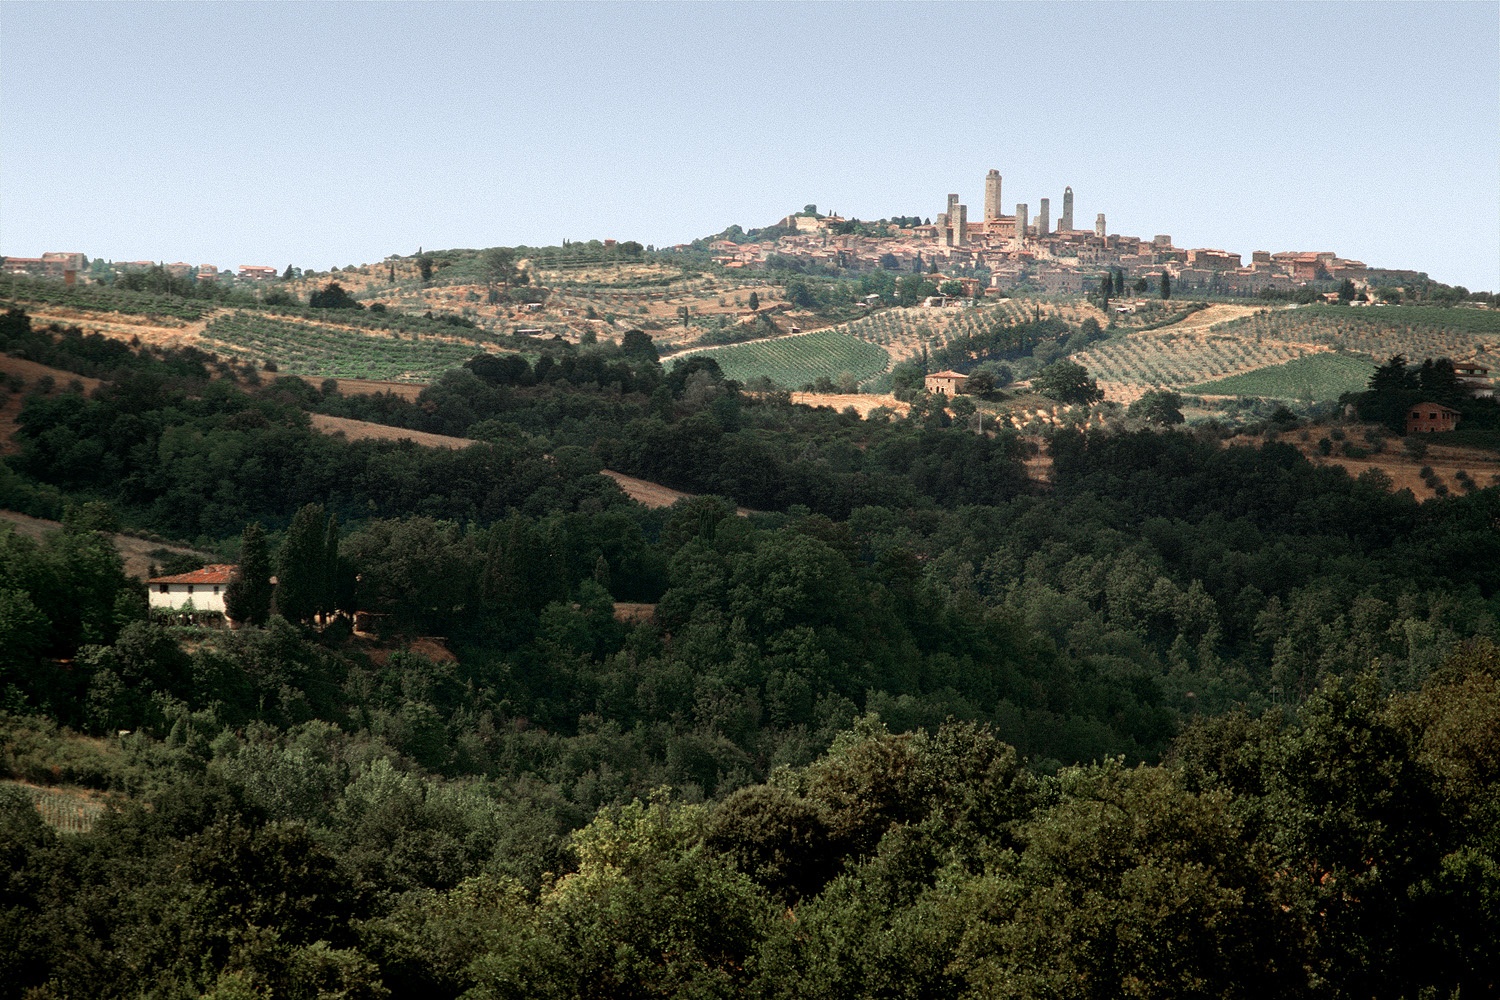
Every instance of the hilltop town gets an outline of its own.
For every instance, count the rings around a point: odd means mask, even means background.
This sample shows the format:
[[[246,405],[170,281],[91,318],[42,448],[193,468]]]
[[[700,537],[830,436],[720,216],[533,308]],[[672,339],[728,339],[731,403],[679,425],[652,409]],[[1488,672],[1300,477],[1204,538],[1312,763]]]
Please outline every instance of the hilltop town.
[[[870,223],[819,212],[813,204],[762,229],[746,231],[733,225],[720,236],[662,249],[670,251],[708,250],[713,262],[730,271],[758,270],[790,263],[847,272],[883,270],[937,275],[958,282],[965,297],[1002,296],[1014,293],[1087,294],[1097,290],[1103,274],[1121,275],[1140,292],[1159,293],[1164,277],[1170,290],[1236,296],[1287,294],[1314,283],[1351,281],[1357,288],[1394,287],[1428,279],[1420,272],[1371,266],[1330,251],[1253,251],[1248,266],[1242,254],[1219,248],[1180,248],[1167,233],[1146,237],[1109,232],[1105,212],[1096,213],[1092,228],[1076,227],[1074,189],[1065,187],[1055,225],[1050,198],[1040,198],[1034,214],[1029,203],[1016,203],[1011,214],[1003,213],[1002,174],[992,168],[984,179],[983,213],[973,221],[959,194],[948,193],[944,210],[928,221],[910,216]],[[292,270],[261,264],[241,264],[237,270],[206,263],[92,260],[77,251],[44,253],[40,258],[4,256],[0,273],[78,282],[104,282],[159,266],[175,278],[230,285],[263,283],[292,277]],[[640,246],[606,239],[604,247]]]
[[[1103,273],[1122,272],[1130,282],[1146,282],[1144,290],[1159,291],[1163,275],[1178,290],[1231,295],[1286,293],[1313,282],[1350,280],[1358,286],[1397,286],[1426,277],[1415,271],[1372,267],[1329,251],[1254,251],[1247,266],[1241,254],[1218,248],[1179,248],[1166,233],[1146,238],[1109,232],[1105,213],[1098,212],[1090,229],[1076,226],[1073,188],[1064,188],[1060,214],[1053,225],[1051,198],[1041,198],[1034,215],[1028,202],[1015,204],[1012,214],[1003,214],[1002,175],[992,168],[984,179],[983,215],[973,221],[959,194],[949,193],[944,210],[932,220],[901,219],[873,224],[817,212],[815,205],[783,219],[775,227],[739,238],[719,238],[706,243],[715,261],[730,269],[763,268],[774,255],[845,270],[890,269],[911,272],[940,272],[963,281],[965,295],[1004,295],[1016,290],[1046,293],[1086,293],[1095,290]]]

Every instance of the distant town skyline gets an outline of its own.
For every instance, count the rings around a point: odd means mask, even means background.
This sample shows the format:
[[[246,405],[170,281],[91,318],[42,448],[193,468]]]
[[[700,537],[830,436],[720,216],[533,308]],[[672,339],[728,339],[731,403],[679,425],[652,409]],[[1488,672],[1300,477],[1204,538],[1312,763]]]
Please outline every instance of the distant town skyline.
[[[1237,252],[1321,250],[1475,289],[1500,290],[1500,12],[1497,4],[642,5],[40,4],[0,4],[0,253],[22,256],[76,250],[96,257],[329,268],[417,250],[615,238],[669,246],[738,225],[765,226],[810,202],[848,217],[939,216],[951,191],[978,207],[989,168],[1004,175],[1004,209],[1049,198],[1056,214],[1071,186],[1080,227],[1104,211],[1112,231]]]

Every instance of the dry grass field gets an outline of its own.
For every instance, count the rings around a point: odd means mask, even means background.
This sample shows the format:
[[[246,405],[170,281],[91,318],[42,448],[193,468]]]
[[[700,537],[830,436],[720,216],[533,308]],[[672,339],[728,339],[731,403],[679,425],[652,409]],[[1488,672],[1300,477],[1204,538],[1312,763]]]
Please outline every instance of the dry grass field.
[[[829,407],[840,412],[851,407],[863,418],[867,418],[872,410],[883,407],[905,417],[910,408],[909,404],[896,400],[893,395],[868,393],[851,394],[800,392],[792,392],[791,396],[794,403],[815,407]]]
[[[460,450],[478,442],[474,440],[399,428],[370,422],[321,414],[310,414],[312,426],[322,433],[342,436],[351,441],[364,440],[387,440],[394,441],[407,440],[426,447]]]
[[[148,579],[154,552],[161,550],[213,560],[213,555],[193,549],[150,540],[130,535],[116,534],[112,539],[124,562],[126,574],[141,580]],[[38,540],[45,534],[62,528],[59,522],[32,517],[17,512],[0,510],[0,520],[12,525],[19,534]]]
[[[223,310],[208,309],[199,320],[191,321],[174,318],[73,308],[64,306],[36,304],[25,307],[36,326],[55,324],[64,327],[77,326],[86,332],[126,341],[138,339],[141,343],[163,348],[190,346],[201,347],[203,330],[211,320]]]
[[[1429,467],[1452,494],[1461,492],[1457,475],[1460,470],[1465,471],[1480,488],[1500,485],[1500,454],[1483,449],[1442,444],[1442,435],[1432,435],[1425,456],[1416,458],[1404,452],[1399,439],[1387,439],[1384,451],[1364,458],[1354,458],[1337,454],[1323,456],[1317,442],[1330,432],[1330,428],[1315,427],[1279,436],[1279,440],[1294,446],[1315,465],[1342,467],[1353,478],[1368,470],[1377,469],[1391,478],[1393,490],[1410,489],[1418,500],[1432,499],[1438,495],[1420,474],[1423,467]],[[1340,428],[1349,440],[1364,444],[1363,432],[1369,428],[1362,425],[1348,425]],[[1259,445],[1264,442],[1264,436],[1240,436],[1227,443]]]
[[[415,402],[427,385],[417,383],[397,382],[357,379],[324,379],[314,376],[304,376],[304,380],[320,389],[325,381],[332,381],[336,384],[338,393],[342,395],[381,395],[389,393],[410,402]]]

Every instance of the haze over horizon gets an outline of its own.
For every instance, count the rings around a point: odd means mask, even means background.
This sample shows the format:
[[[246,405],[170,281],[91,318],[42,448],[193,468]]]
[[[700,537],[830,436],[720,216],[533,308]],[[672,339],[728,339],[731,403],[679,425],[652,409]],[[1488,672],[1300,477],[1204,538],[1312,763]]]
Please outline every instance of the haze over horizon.
[[[1106,212],[1110,233],[1170,234],[1177,246],[1253,250],[1323,250],[1477,289],[1500,290],[1500,7],[1494,4],[1020,5],[6,4],[0,10],[0,252],[20,256],[67,249],[108,258],[329,268],[417,250],[614,238],[668,246],[725,229],[767,225],[808,203],[857,218],[938,214],[951,190],[978,214],[986,170],[1002,172],[1005,210],[1049,196],[1056,216],[1065,184],[1073,187],[1079,226]]]

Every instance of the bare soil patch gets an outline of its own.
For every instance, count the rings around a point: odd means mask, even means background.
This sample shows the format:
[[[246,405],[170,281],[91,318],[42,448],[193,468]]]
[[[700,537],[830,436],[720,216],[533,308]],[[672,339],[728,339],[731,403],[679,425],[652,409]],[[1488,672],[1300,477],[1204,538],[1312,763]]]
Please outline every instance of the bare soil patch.
[[[223,310],[209,309],[197,321],[187,321],[171,317],[157,317],[41,304],[27,308],[35,324],[42,325],[55,323],[61,326],[75,326],[85,331],[128,342],[137,339],[142,343],[161,348],[170,348],[202,345],[204,327]]]
[[[892,394],[854,394],[791,392],[791,398],[794,403],[811,406],[827,406],[841,412],[848,407],[854,408],[862,418],[867,418],[872,410],[882,406],[904,416],[909,410],[909,404],[896,400]]]
[[[34,384],[39,378],[50,377],[60,390],[75,379],[83,385],[85,392],[91,392],[101,384],[100,380],[83,376],[20,358],[0,355],[0,373],[18,376],[26,380],[28,384]]]
[[[408,440],[423,446],[459,450],[479,442],[472,439],[463,438],[405,429],[370,422],[319,414],[310,414],[311,426],[322,433],[336,435],[341,434],[349,440]]]
[[[19,377],[31,388],[42,377],[50,377],[54,384],[53,393],[68,391],[66,387],[75,380],[82,384],[85,393],[91,393],[101,384],[99,380],[85,377],[23,359],[0,355],[0,374]],[[24,405],[25,392],[6,394],[0,402],[0,455],[17,454],[20,449],[14,438],[19,428],[18,417]]]
[[[633,624],[650,621],[654,615],[657,605],[649,603],[617,602],[613,604],[613,617],[622,623]]]
[[[190,548],[122,534],[112,536],[116,548],[124,559],[125,573],[141,580],[149,579],[153,552],[165,550],[178,554],[189,555],[211,561],[215,556]],[[17,512],[0,510],[0,519],[13,525],[18,533],[35,540],[40,540],[44,534],[61,529],[62,525],[55,521],[31,517]]]
[[[360,395],[382,395],[388,392],[405,400],[414,402],[427,386],[422,383],[409,383],[356,379],[330,379],[336,383],[338,393],[345,396]],[[301,376],[305,381],[314,386],[321,388],[323,383],[331,380],[312,376]]]
[[[425,636],[408,639],[404,637],[380,637],[373,634],[358,632],[356,636],[361,650],[377,667],[387,665],[393,653],[410,652],[421,656],[435,663],[459,663],[455,654],[448,648],[444,637]]]
[[[613,479],[629,497],[642,505],[652,509],[668,507],[681,500],[694,498],[696,494],[689,493],[604,468],[600,474]],[[739,507],[736,512],[740,516],[748,516],[752,511],[747,508]]]
[[[1371,469],[1379,470],[1391,479],[1393,492],[1409,488],[1418,500],[1429,500],[1438,495],[1419,474],[1422,467],[1430,467],[1451,494],[1461,493],[1461,488],[1456,477],[1458,470],[1466,471],[1479,488],[1500,484],[1500,453],[1483,449],[1431,443],[1423,458],[1414,458],[1403,451],[1399,440],[1387,440],[1385,451],[1361,459],[1337,454],[1322,455],[1317,443],[1331,428],[1308,428],[1308,441],[1301,440],[1300,432],[1282,436],[1278,439],[1297,448],[1312,464],[1323,467],[1341,467],[1353,478]],[[1265,442],[1262,436],[1239,436],[1227,443],[1257,446]],[[1343,429],[1349,440],[1363,446],[1362,426]]]
[[[1227,322],[1263,311],[1268,307],[1219,303],[1215,303],[1186,317],[1178,323],[1133,335],[1131,336],[1158,336],[1166,334],[1194,333],[1207,330],[1220,323]]]
[[[311,425],[320,432],[328,434],[341,434],[349,440],[408,440],[423,446],[458,450],[480,442],[475,440],[397,428],[370,422],[310,413]],[[606,469],[599,473],[614,480],[629,497],[649,508],[668,507],[680,500],[696,495]],[[738,512],[743,516],[751,512],[742,508]]]

